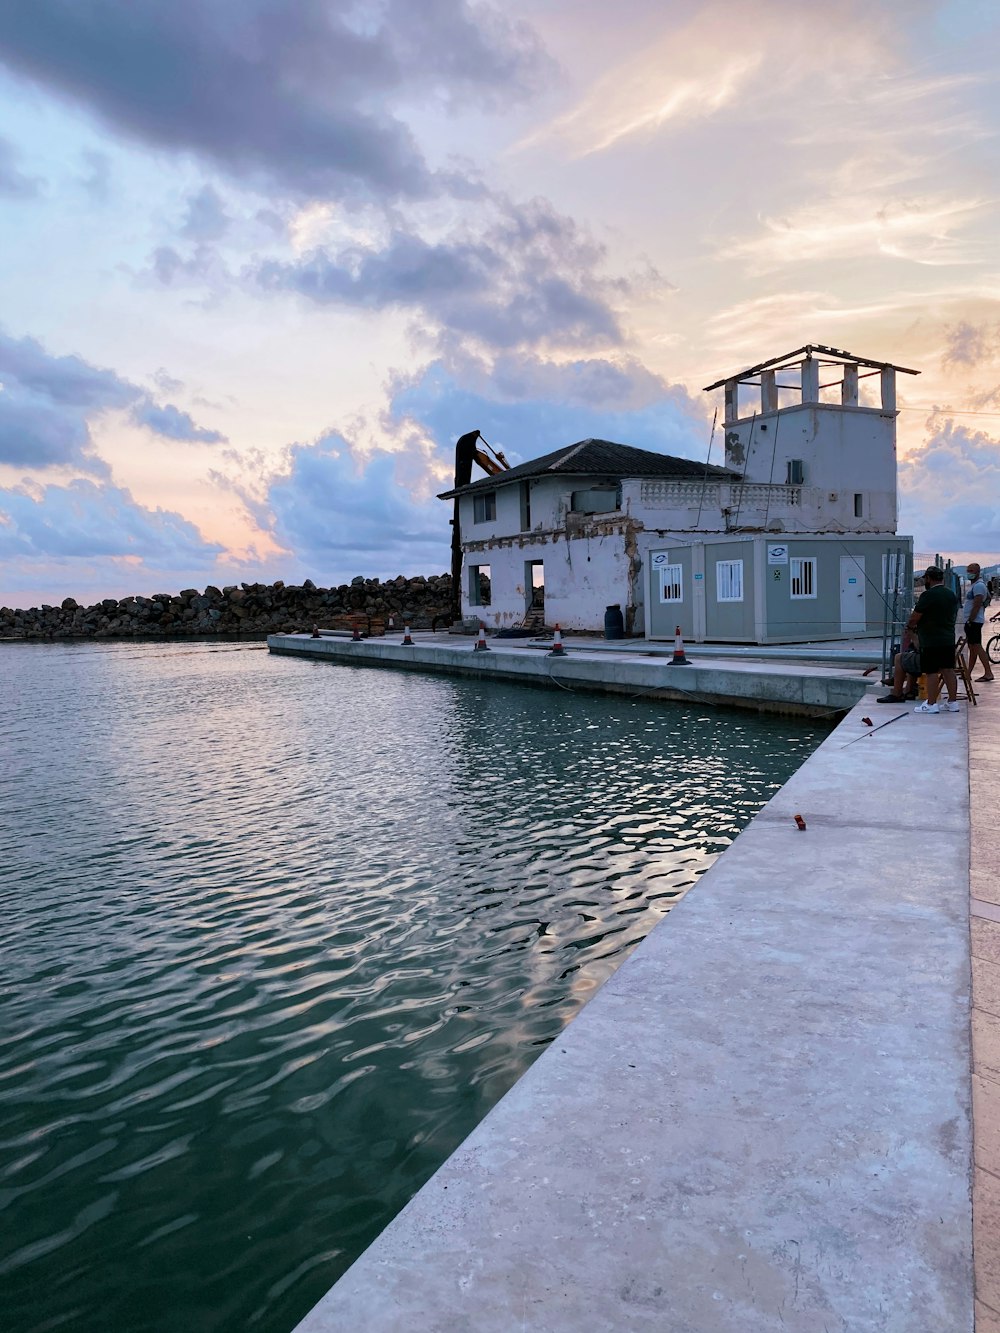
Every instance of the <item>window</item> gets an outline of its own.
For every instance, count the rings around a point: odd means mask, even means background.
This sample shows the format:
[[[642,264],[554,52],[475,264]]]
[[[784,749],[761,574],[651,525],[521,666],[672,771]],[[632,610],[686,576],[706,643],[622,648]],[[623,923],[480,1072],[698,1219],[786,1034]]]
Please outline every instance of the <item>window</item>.
[[[743,602],[743,559],[716,562],[717,599],[718,602]]]
[[[816,598],[816,574],[817,562],[816,558],[791,558],[790,565],[791,599]]]
[[[496,519],[496,492],[486,492],[474,495],[474,523],[481,523]]]
[[[803,484],[804,478],[804,470],[803,461],[799,459],[787,459],[786,482],[787,485],[799,485]]]
[[[890,552],[882,555],[882,573],[883,593],[889,596],[894,594],[901,595],[906,589],[907,582],[906,573],[906,558],[903,552]]]
[[[471,606],[478,606],[487,607],[491,605],[491,571],[489,565],[469,566],[469,600]]]
[[[682,565],[678,564],[666,564],[659,566],[660,586],[660,602],[665,603],[678,603],[683,601]]]
[[[854,515],[857,519],[863,517],[863,493],[854,493]]]

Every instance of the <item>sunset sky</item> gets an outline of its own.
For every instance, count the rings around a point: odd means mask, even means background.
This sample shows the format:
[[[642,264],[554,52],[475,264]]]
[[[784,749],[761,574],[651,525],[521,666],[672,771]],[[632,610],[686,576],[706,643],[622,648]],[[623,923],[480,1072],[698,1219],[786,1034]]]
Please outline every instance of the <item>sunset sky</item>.
[[[700,387],[749,364],[815,341],[921,370],[900,380],[901,525],[920,549],[995,561],[1000,555],[1000,96],[1000,7],[993,0],[688,3],[677,0],[503,0],[77,0],[29,0],[0,6],[0,602],[15,607],[252,580],[331,583],[447,569],[449,508],[434,497],[450,480],[455,437],[476,427],[514,463],[591,435],[703,459],[717,398]]]

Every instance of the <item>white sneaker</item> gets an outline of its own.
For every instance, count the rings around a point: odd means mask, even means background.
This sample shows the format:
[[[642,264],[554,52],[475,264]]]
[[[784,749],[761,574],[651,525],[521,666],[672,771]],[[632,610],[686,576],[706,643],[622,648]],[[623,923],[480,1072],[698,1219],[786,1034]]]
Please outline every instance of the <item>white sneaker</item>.
[[[919,714],[938,714],[940,711],[940,706],[937,704],[931,704],[924,702],[914,707],[913,712]]]
[[[957,713],[961,712],[959,703],[956,701],[949,701],[944,706],[945,711],[952,713]]]

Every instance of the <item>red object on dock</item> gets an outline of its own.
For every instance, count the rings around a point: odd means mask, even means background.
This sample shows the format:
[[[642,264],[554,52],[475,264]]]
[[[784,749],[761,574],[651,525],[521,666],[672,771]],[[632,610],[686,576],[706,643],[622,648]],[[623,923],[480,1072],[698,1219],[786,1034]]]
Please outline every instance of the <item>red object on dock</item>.
[[[800,814],[795,814],[794,819],[799,831],[805,831],[807,827],[806,822]]]
[[[484,623],[480,621],[479,634],[476,644],[474,646],[474,651],[490,651],[488,643],[486,641],[486,628]]]
[[[690,663],[685,654],[683,640],[680,626],[678,624],[675,630],[675,643],[670,665],[686,665]]]

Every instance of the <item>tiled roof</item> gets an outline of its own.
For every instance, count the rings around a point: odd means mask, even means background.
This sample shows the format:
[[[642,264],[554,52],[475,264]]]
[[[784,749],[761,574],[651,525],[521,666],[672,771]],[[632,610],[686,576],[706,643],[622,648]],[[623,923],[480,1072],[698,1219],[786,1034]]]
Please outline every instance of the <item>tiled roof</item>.
[[[493,490],[508,483],[551,475],[592,476],[620,479],[627,477],[660,477],[702,479],[706,476],[721,478],[737,478],[738,474],[720,467],[600,439],[591,438],[565,447],[536,459],[439,495],[440,500],[480,491]]]

